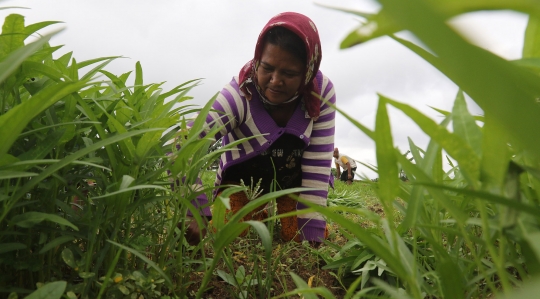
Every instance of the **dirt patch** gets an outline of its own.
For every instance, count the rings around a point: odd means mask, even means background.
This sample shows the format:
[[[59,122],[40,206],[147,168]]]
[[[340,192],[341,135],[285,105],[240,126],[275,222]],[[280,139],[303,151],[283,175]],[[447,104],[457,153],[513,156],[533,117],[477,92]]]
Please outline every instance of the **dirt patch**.
[[[269,265],[265,257],[265,253],[258,239],[248,236],[236,239],[225,252],[226,257],[220,262],[213,274],[204,294],[203,298],[241,298],[239,293],[244,292],[247,298],[266,298],[280,295],[291,291],[297,288],[293,278],[290,273],[296,273],[309,287],[325,287],[337,298],[342,298],[345,292],[333,275],[332,271],[321,269],[325,264],[314,249],[305,244],[290,242],[274,241],[272,256]],[[201,286],[205,272],[193,272],[190,276],[191,283],[188,290],[189,298],[193,298]],[[222,277],[223,273],[242,278],[240,267],[245,271],[245,277],[249,276],[250,282],[240,279],[241,285],[235,285]],[[302,298],[298,295],[292,295],[286,298]],[[212,251],[207,251],[208,257],[212,257]],[[271,283],[267,283],[266,279],[270,279]],[[223,272],[218,276],[218,270]]]

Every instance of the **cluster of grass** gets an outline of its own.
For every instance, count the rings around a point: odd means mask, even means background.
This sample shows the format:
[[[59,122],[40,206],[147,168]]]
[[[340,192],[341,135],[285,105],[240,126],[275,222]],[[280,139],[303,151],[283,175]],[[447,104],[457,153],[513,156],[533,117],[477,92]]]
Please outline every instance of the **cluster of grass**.
[[[327,207],[313,206],[300,212],[321,212],[331,226],[330,239],[316,250],[306,244],[280,243],[274,236],[279,230],[278,217],[270,217],[265,223],[240,220],[254,208],[285,194],[299,192],[301,188],[270,193],[252,201],[225,222],[229,193],[245,190],[242,186],[227,189],[212,205],[215,226],[198,246],[190,246],[184,239],[186,214],[190,209],[201,226],[204,222],[190,202],[203,192],[212,195],[213,172],[203,174],[204,188],[194,188],[202,169],[208,169],[227,147],[214,148],[212,137],[219,128],[214,126],[203,140],[199,137],[213,100],[200,110],[187,105],[189,91],[198,81],[186,82],[164,93],[160,84],[145,84],[141,64],[135,64],[135,86],[125,86],[132,72],[117,76],[103,69],[115,56],[79,62],[68,53],[56,58],[52,57],[59,48],[48,44],[49,35],[27,45],[25,39],[54,21],[25,25],[22,15],[7,16],[0,37],[0,257],[0,293],[14,299],[28,294],[28,298],[206,298],[274,298],[301,296],[305,298],[366,298],[383,296],[397,298],[532,298],[540,292],[537,276],[540,272],[540,141],[536,128],[540,127],[540,68],[540,11],[535,0],[465,1],[379,0],[382,8],[378,14],[355,13],[367,20],[344,40],[341,47],[350,47],[387,34],[432,64],[460,87],[452,111],[439,111],[445,119],[438,124],[412,107],[380,95],[374,131],[340,112],[376,143],[378,182],[355,182],[351,187],[337,181]],[[511,9],[530,15],[522,59],[509,62],[469,43],[450,28],[446,21],[458,14],[484,9]],[[419,148],[410,140],[410,160],[394,147],[387,110],[389,105],[403,112],[432,139],[425,150]],[[465,92],[486,112],[484,116],[473,116],[467,111]],[[422,47],[392,35],[407,29],[423,42]],[[196,111],[201,112],[188,132],[183,118]],[[248,227],[253,232],[245,238],[236,238]],[[447,161],[452,168],[445,172],[442,161]],[[400,169],[410,181],[402,182]]]

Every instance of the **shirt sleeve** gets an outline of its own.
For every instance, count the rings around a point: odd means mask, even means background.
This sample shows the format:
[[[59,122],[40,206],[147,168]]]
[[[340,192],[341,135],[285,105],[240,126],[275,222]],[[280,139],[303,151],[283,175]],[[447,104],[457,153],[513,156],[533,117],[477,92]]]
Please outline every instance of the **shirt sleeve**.
[[[330,174],[333,156],[334,144],[335,122],[335,111],[329,104],[335,105],[336,99],[333,83],[323,74],[321,92],[323,100],[321,104],[321,110],[319,118],[313,122],[313,127],[310,141],[310,145],[305,149],[302,161],[302,187],[308,187],[318,189],[313,191],[307,191],[300,194],[300,198],[309,202],[326,207],[327,201]],[[326,226],[326,222],[323,216],[319,213],[309,213],[298,216],[298,226],[305,240],[322,242],[325,238]],[[299,202],[297,209],[303,209],[308,208]]]

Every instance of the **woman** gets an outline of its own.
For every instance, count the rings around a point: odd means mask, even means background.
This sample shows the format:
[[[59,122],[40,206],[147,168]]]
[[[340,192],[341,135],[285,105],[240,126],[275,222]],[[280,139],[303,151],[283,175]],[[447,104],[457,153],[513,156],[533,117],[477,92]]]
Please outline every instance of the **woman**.
[[[275,172],[277,181],[273,186],[278,190],[299,187],[315,188],[319,190],[303,192],[297,195],[304,200],[326,207],[330,171],[334,146],[334,122],[335,112],[325,101],[335,104],[334,84],[319,71],[322,54],[317,28],[307,16],[293,12],[286,12],[273,17],[261,31],[256,45],[254,59],[248,62],[221,92],[213,105],[213,109],[225,113],[211,112],[206,119],[208,124],[225,125],[215,139],[223,138],[224,145],[245,137],[258,136],[238,145],[236,150],[222,154],[215,185],[239,184],[241,180],[247,184],[261,180],[263,194],[270,191]],[[281,219],[282,228],[281,235],[284,240],[322,242],[326,235],[326,222],[319,213],[310,213]],[[278,214],[306,208],[304,204],[298,203],[289,196],[277,198]],[[231,213],[237,211],[248,202],[246,195],[241,192],[231,195]],[[191,221],[186,235],[192,245],[200,240],[199,230],[195,221]],[[260,220],[264,214],[254,211],[244,218]],[[201,197],[195,205],[202,206],[207,203],[207,198]],[[211,217],[210,210],[206,208],[200,210],[203,216]]]

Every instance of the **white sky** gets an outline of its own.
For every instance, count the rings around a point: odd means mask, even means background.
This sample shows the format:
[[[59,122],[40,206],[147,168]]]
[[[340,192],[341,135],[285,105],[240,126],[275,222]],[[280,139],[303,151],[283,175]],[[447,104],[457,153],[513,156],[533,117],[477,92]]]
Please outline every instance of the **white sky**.
[[[66,28],[52,39],[51,45],[65,45],[54,57],[73,50],[73,56],[78,61],[107,56],[125,56],[105,68],[116,75],[133,70],[136,62],[141,61],[145,84],[167,81],[163,86],[165,91],[191,79],[204,78],[202,84],[191,91],[194,104],[202,105],[225,85],[253,55],[256,39],[261,29],[271,17],[280,12],[295,11],[309,16],[319,29],[323,53],[321,69],[335,84],[338,106],[369,128],[373,128],[379,93],[398,101],[407,103],[438,120],[442,120],[427,105],[450,111],[458,88],[442,74],[407,49],[388,38],[380,38],[350,49],[338,50],[341,41],[360,21],[356,16],[315,5],[313,1],[302,0],[43,0],[0,0],[0,7],[19,6],[30,8],[0,10],[1,19],[14,12],[26,16],[26,25],[43,21],[63,21],[61,25],[50,26],[51,29]],[[527,15],[507,11],[472,13],[453,19],[451,23],[473,42],[507,59],[520,59]],[[339,114],[336,118],[336,144],[342,152],[363,163],[376,164],[374,143]],[[429,139],[409,120],[397,111],[389,109],[395,143],[404,153],[408,147],[407,136],[424,149]],[[371,12],[377,11],[378,4],[368,0],[319,0],[320,3]],[[357,171],[373,178],[377,175],[360,165]],[[471,102],[469,107],[474,113],[481,114],[481,110]]]

